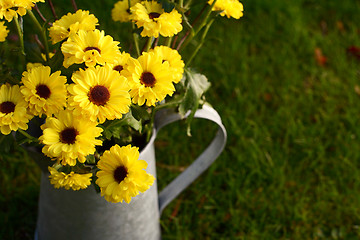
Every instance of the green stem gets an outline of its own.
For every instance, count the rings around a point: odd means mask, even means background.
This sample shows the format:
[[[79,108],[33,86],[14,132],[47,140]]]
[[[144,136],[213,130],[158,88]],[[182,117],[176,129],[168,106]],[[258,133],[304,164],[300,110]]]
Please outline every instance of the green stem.
[[[179,98],[181,99],[175,100],[174,100],[170,102],[155,106],[153,110],[153,112],[155,112],[161,109],[175,107],[182,103],[183,101],[183,97]]]
[[[49,49],[48,42],[46,34],[46,29],[43,28],[31,10],[28,10],[28,14],[35,25],[39,32],[43,43],[45,48],[46,60],[47,65],[48,63],[50,58],[49,57]]]
[[[192,2],[192,0],[188,0],[185,5],[184,8],[186,9],[190,8],[189,7]]]
[[[212,4],[208,7],[206,12],[205,13],[205,17],[204,17],[199,25],[195,30],[191,29],[189,31],[186,35],[186,39],[182,44],[182,45],[179,44],[177,48],[177,49],[181,51],[182,50],[186,47],[197,34],[201,31],[203,27],[207,25],[208,20],[212,11],[212,9],[216,2],[216,0],[214,0]],[[207,5],[204,6],[204,7],[194,21],[194,22],[192,25],[194,26],[196,22],[204,12],[206,8]]]
[[[138,58],[140,55],[139,40],[137,33],[134,33],[132,34],[135,47],[137,56]],[[133,22],[132,24],[132,28],[134,31],[135,27],[135,25]]]
[[[201,23],[196,31],[196,35],[207,23],[207,21],[209,18],[213,8],[217,0],[214,0],[212,4],[210,6],[207,11],[204,19]]]
[[[176,99],[167,103],[162,104],[154,107],[151,112],[151,116],[149,126],[147,133],[147,142],[149,141],[151,136],[151,132],[153,127],[155,115],[156,112],[161,109],[168,108],[176,107],[183,102],[183,97],[179,98],[181,99]]]
[[[170,47],[172,41],[172,37],[167,37],[169,38],[166,38],[165,42],[165,46]]]
[[[136,34],[134,30],[136,29],[135,24],[136,23],[132,22],[132,29],[133,33],[132,35],[136,51],[137,57],[139,57],[141,53],[140,52],[139,43],[139,39],[137,33]],[[130,10],[131,6],[131,0],[128,0],[128,7]]]
[[[28,139],[32,141],[33,142],[38,142],[40,141],[36,138],[30,135],[23,130],[22,129],[18,129],[18,133],[19,132]]]
[[[205,41],[205,38],[211,26],[215,19],[213,18],[206,26],[202,35],[201,40],[196,49],[192,53],[192,54],[186,63],[186,66],[185,67],[189,65],[198,52],[201,48]]]
[[[153,41],[154,37],[149,37],[146,41],[146,42],[141,52],[146,52],[151,48]]]
[[[20,46],[21,52],[21,58],[22,66],[25,66],[25,59],[26,53],[25,55],[24,41],[24,37],[22,29],[20,25],[19,19],[17,15],[15,15],[14,20],[15,25],[17,33],[18,33]]]

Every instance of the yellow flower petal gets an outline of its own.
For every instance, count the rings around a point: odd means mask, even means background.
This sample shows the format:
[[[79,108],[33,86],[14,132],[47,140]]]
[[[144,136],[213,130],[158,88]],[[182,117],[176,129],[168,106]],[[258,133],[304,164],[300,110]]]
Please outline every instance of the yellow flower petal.
[[[138,160],[139,153],[138,148],[129,146],[121,147],[116,145],[104,152],[97,165],[100,170],[95,174],[98,178],[96,181],[101,190],[101,194],[107,201],[114,202],[120,202],[124,201],[128,203],[130,202],[132,197],[134,197],[140,193],[146,191],[153,183],[155,179],[152,175],[145,172],[146,162],[142,160]]]

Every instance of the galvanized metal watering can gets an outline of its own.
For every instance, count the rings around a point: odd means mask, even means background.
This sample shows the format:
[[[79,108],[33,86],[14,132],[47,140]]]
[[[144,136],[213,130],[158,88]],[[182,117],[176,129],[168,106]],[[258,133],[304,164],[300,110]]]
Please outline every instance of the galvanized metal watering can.
[[[218,131],[214,139],[202,154],[183,172],[158,194],[156,181],[146,192],[134,197],[129,204],[125,203],[109,203],[102,197],[91,187],[84,190],[75,191],[60,189],[55,189],[50,183],[46,174],[42,174],[39,202],[37,229],[35,235],[35,240],[67,240],[74,239],[79,240],[83,239],[90,240],[118,240],[122,239],[137,240],[157,240],[161,239],[161,233],[159,220],[162,211],[174,198],[190,184],[204,171],[210,166],[223,150],[226,142],[226,131],[217,112],[211,107],[204,105],[203,108],[198,110],[195,114],[194,118],[200,118],[207,119],[216,123],[219,127]],[[148,144],[140,153],[140,159],[146,160],[148,164],[147,171],[156,177],[155,154],[154,143],[157,133],[163,126],[181,119],[180,115],[163,111],[159,111],[156,116],[153,134]]]

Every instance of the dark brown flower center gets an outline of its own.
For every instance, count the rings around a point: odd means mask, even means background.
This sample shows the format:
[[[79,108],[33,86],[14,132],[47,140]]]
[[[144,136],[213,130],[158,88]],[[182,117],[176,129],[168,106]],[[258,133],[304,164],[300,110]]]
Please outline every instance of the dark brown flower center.
[[[51,93],[51,92],[48,86],[47,86],[43,84],[39,84],[36,88],[36,92],[38,96],[39,95],[42,98],[46,99],[50,97]]]
[[[128,173],[127,168],[123,166],[120,166],[116,168],[114,172],[114,177],[116,181],[116,182],[120,183],[121,182],[127,177]]]
[[[156,12],[152,12],[148,14],[148,15],[150,19],[159,18],[160,14]]]
[[[131,14],[131,11],[129,7],[126,11],[128,14]]]
[[[7,101],[0,104],[0,111],[5,114],[7,114],[15,111],[15,104],[13,102]]]
[[[113,70],[115,70],[119,72],[121,72],[123,70],[123,66],[122,65],[118,65],[114,67]]]
[[[90,101],[96,105],[101,106],[105,105],[109,99],[110,98],[110,94],[108,89],[104,86],[98,85],[90,89],[90,91],[88,95]]]
[[[97,51],[101,54],[101,50],[99,48],[95,47],[86,47],[84,50],[84,52],[92,50],[96,50]]]
[[[77,130],[74,128],[65,128],[60,134],[60,139],[62,143],[70,144],[74,144],[76,140],[76,136],[79,134]]]
[[[156,79],[152,73],[148,72],[144,72],[141,76],[140,82],[147,87],[153,87],[155,85],[156,81]]]

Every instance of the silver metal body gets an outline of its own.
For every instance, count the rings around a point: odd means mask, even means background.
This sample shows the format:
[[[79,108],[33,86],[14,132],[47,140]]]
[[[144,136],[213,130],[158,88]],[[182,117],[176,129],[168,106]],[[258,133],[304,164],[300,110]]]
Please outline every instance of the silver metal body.
[[[50,184],[47,174],[43,173],[41,181],[37,227],[39,240],[68,240],[72,239],[103,240],[136,239],[160,239],[159,211],[158,200],[157,186],[156,182],[144,193],[133,198],[129,204],[125,203],[109,203],[95,191],[94,187],[92,186],[84,190],[75,191],[62,189],[56,189]],[[141,153],[140,158],[146,160],[148,164],[147,172],[156,175],[155,165],[154,144],[150,144]]]
[[[110,203],[98,194],[92,186],[87,189],[76,191],[60,189],[55,189],[50,183],[48,179],[48,174],[42,173],[40,191],[37,230],[35,234],[35,240],[79,240],[83,239],[90,240],[157,240],[161,239],[161,233],[159,220],[162,211],[168,203],[169,203],[199,176],[204,171],[210,166],[223,150],[226,142],[226,131],[217,112],[212,108],[206,105],[195,113],[195,118],[202,118],[210,120],[216,123],[219,127],[218,132],[211,144],[208,147],[190,166],[158,194],[156,181],[146,192],[134,197],[129,204],[125,203]],[[176,121],[182,119],[180,115],[166,111],[162,111],[157,114],[155,121],[155,127],[152,137],[150,141],[140,154],[140,159],[147,161],[148,165],[147,171],[156,177],[155,156],[154,143],[157,132],[160,128],[168,124]]]

